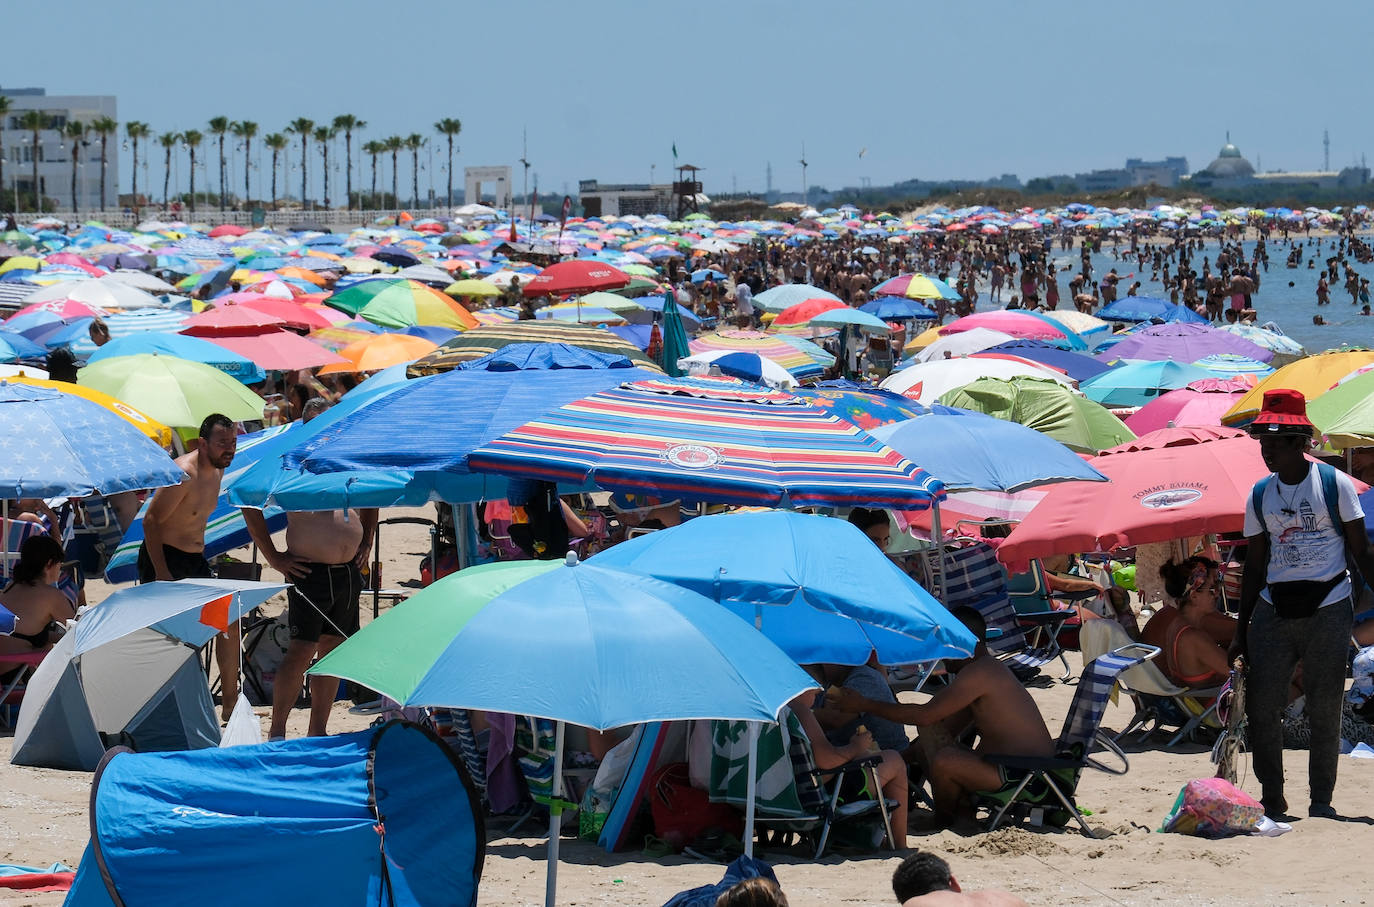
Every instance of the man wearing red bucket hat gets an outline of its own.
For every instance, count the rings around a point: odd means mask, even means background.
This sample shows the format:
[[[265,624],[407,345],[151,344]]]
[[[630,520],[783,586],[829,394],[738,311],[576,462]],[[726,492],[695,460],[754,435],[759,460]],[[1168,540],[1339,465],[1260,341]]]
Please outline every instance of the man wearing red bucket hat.
[[[1352,586],[1346,555],[1365,577],[1374,577],[1360,503],[1352,479],[1328,465],[1315,463],[1305,456],[1315,433],[1301,392],[1279,388],[1265,393],[1260,413],[1249,427],[1272,474],[1256,484],[1246,504],[1244,531],[1248,544],[1237,629],[1231,655],[1244,655],[1248,664],[1246,708],[1255,776],[1260,781],[1266,814],[1272,817],[1288,814],[1284,788],[1281,715],[1295,666],[1301,661],[1305,706],[1311,729],[1309,760],[1310,817],[1336,817],[1331,804],[1339,757],[1341,710],[1353,613]]]

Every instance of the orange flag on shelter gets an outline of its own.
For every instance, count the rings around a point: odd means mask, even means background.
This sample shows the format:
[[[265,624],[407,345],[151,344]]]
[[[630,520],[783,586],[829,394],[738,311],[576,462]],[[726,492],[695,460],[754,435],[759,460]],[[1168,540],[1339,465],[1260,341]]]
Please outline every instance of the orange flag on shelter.
[[[230,608],[233,598],[233,593],[229,593],[203,605],[200,612],[199,621],[222,632],[227,631],[230,621],[229,616]]]

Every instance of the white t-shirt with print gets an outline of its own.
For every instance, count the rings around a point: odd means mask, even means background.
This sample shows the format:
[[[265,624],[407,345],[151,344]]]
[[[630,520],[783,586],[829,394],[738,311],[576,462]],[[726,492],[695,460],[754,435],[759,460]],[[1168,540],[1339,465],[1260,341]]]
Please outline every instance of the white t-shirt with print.
[[[1269,535],[1270,550],[1267,582],[1329,579],[1347,568],[1343,527],[1332,527],[1327,504],[1322,494],[1320,475],[1316,463],[1310,463],[1307,478],[1296,485],[1283,484],[1275,474],[1268,482],[1262,501],[1265,525]],[[1349,476],[1337,471],[1336,476],[1338,511],[1343,522],[1362,520],[1364,516],[1355,487]],[[1247,495],[1243,535],[1248,537],[1259,535],[1263,531],[1253,508],[1253,495]],[[1333,589],[1323,601],[1322,606],[1338,602],[1351,595],[1351,583],[1348,577]],[[1260,594],[1264,600],[1272,602],[1267,587]]]

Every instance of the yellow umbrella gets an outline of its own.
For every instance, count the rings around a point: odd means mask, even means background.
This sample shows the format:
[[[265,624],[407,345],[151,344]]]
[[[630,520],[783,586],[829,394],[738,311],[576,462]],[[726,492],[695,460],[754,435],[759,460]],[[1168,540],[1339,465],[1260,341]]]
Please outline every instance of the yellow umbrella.
[[[909,353],[918,351],[942,338],[939,332],[940,326],[936,325],[917,335],[909,340],[904,347],[904,351]]]
[[[1357,368],[1374,363],[1374,350],[1334,351],[1307,357],[1280,368],[1262,380],[1221,417],[1223,424],[1230,426],[1246,425],[1258,415],[1265,391],[1280,388],[1298,390],[1309,401],[1316,399]]]
[[[0,274],[13,270],[28,270],[37,271],[42,268],[43,262],[39,259],[32,256],[19,255],[9,258],[0,263]]]
[[[442,291],[446,294],[454,297],[485,298],[499,296],[503,293],[498,287],[486,281],[474,279],[465,279],[454,282]]]
[[[326,365],[318,371],[318,375],[346,372],[375,371],[399,364],[411,362],[437,349],[437,345],[423,338],[402,334],[379,334],[351,343],[336,352],[349,362]]]
[[[6,378],[5,381],[48,388],[87,399],[120,416],[137,428],[148,437],[164,448],[170,447],[172,443],[172,432],[169,427],[153,419],[136,409],[101,391],[85,386],[64,382],[39,379],[21,375]]]

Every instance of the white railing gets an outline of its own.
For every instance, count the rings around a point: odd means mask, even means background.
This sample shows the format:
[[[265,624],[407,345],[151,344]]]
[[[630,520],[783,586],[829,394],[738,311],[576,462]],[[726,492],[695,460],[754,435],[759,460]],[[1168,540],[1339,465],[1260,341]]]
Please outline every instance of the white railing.
[[[43,213],[25,212],[14,216],[19,225],[26,226],[41,218],[55,218],[75,224],[97,221],[113,228],[131,229],[144,221],[182,222],[211,225],[231,224],[252,228],[252,211],[220,211],[216,208],[200,206],[194,213],[185,208],[176,214],[159,206],[147,206],[137,212],[117,209],[73,212],[69,209]],[[329,227],[349,228],[370,224],[383,217],[395,217],[403,210],[418,220],[430,218],[444,220],[451,218],[452,208],[442,208],[372,210],[319,209],[270,211],[265,212],[265,226],[288,228],[302,224],[318,224]]]

